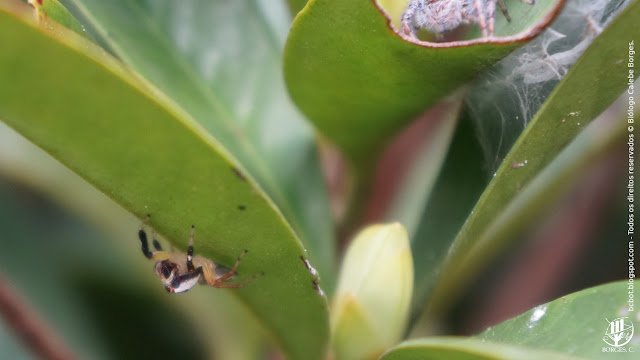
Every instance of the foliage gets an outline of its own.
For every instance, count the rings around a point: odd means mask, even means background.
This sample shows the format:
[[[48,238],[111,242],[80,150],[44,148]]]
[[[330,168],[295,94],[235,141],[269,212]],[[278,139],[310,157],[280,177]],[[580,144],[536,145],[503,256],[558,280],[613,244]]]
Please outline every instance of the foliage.
[[[531,81],[522,69],[534,69],[540,82],[545,73],[533,65],[559,60],[559,52],[539,51],[531,41],[567,7],[575,6],[579,0],[538,1],[535,6],[508,2],[512,23],[498,16],[495,38],[481,39],[473,26],[460,41],[437,43],[405,38],[395,28],[407,1],[341,0],[281,1],[265,0],[165,1],[37,0],[32,7],[16,0],[0,0],[0,119],[11,128],[0,128],[0,175],[14,183],[29,184],[100,227],[130,227],[123,234],[72,236],[50,250],[38,252],[38,243],[2,241],[0,271],[14,281],[22,274],[28,299],[53,298],[83,305],[47,319],[80,356],[92,358],[117,358],[144,342],[163,340],[159,357],[192,351],[192,357],[236,359],[263,357],[273,345],[290,359],[391,359],[600,358],[606,317],[613,319],[624,315],[627,282],[601,285],[552,301],[472,337],[445,337],[437,325],[450,306],[471,289],[472,281],[502,254],[526,235],[577,185],[583,174],[613,155],[629,135],[619,104],[613,104],[627,87],[627,52],[629,39],[640,39],[640,0],[598,1],[601,18],[591,19],[594,35],[563,53],[570,69],[545,85],[553,89],[513,137],[514,143],[503,144],[503,137],[486,131],[496,120],[479,112],[475,100],[489,97],[475,79],[492,84],[491,71],[518,48],[517,59],[530,59],[505,79],[518,95]],[[190,225],[195,225],[195,252],[230,268],[243,249],[249,250],[238,267],[237,283],[262,271],[266,274],[241,289],[219,290],[201,287],[179,296],[167,296],[143,259],[134,232],[145,215],[151,214],[150,225],[165,245],[186,252]],[[426,144],[415,145],[409,169],[397,175],[401,180],[383,217],[391,223],[367,226],[347,245],[340,272],[337,231],[361,226],[362,210],[377,197],[371,190],[380,156],[396,134],[438,103]],[[342,226],[332,213],[317,149],[326,154],[330,141],[345,158],[347,192],[340,195],[348,207]],[[39,289],[38,274],[25,266],[27,252],[49,265],[61,279],[58,287]],[[80,239],[105,236],[95,262],[68,255],[79,246],[93,253]],[[9,206],[5,207],[6,233],[19,238]],[[24,144],[16,131],[73,172]],[[54,313],[57,305],[38,300],[34,306],[45,313]],[[487,148],[509,147],[510,151],[489,159]],[[148,325],[144,334],[127,332],[137,321]],[[507,107],[507,99],[487,98],[492,105]],[[85,326],[96,330],[95,339],[79,330]],[[20,202],[0,190],[7,203]],[[116,318],[103,315],[112,312],[129,315]],[[60,224],[72,223],[68,216],[60,217]],[[167,336],[163,328],[183,336]]]

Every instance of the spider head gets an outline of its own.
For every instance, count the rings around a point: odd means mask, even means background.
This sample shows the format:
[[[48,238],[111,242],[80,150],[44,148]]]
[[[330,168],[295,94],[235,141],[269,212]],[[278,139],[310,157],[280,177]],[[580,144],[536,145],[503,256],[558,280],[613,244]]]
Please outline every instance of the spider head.
[[[181,274],[177,264],[169,260],[164,260],[156,263],[155,269],[157,274],[160,278],[167,291],[173,293],[181,293],[187,291],[197,284],[199,277],[188,274]]]
[[[165,287],[170,286],[173,282],[173,281],[179,277],[177,264],[168,260],[163,260],[156,263],[155,269],[157,274],[161,279]]]

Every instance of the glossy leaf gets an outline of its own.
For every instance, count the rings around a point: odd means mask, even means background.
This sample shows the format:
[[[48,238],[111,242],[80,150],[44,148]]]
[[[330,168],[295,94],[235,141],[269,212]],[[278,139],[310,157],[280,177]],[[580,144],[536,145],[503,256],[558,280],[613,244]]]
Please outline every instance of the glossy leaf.
[[[433,338],[419,339],[407,341],[391,349],[382,356],[379,360],[436,360],[440,359],[463,360],[531,360],[547,359],[551,360],[570,359],[581,359],[578,357],[550,351],[545,351],[529,349],[521,347],[484,341],[471,338],[441,337],[435,337]]]
[[[61,281],[79,280],[74,274],[80,266],[82,271],[113,279],[125,278],[137,282],[134,290],[126,290],[128,300],[118,298],[117,303],[129,301],[142,302],[138,294],[164,301],[169,312],[183,312],[180,322],[191,321],[190,327],[198,334],[212,334],[205,339],[198,336],[197,343],[207,349],[207,358],[243,360],[255,359],[262,352],[267,335],[255,316],[232,292],[218,291],[192,291],[186,296],[169,296],[162,286],[158,286],[158,279],[153,269],[153,262],[144,260],[134,236],[141,221],[52,157],[4,124],[0,122],[0,197],[3,181],[19,185],[7,189],[19,201],[22,193],[10,190],[22,186],[57,205],[49,210],[55,213],[70,213],[81,221],[75,221],[77,227],[96,229],[86,234],[77,234],[82,244],[68,243],[74,236],[63,236],[74,229],[58,229],[66,242],[61,244],[52,239],[55,231],[41,225],[43,235],[35,235],[23,229],[35,223],[42,225],[43,219],[53,219],[57,225],[61,220],[40,211],[35,214],[25,214],[14,208],[24,208],[9,200],[4,203],[11,214],[0,219],[10,222],[2,229],[16,229],[9,237],[15,241],[0,243],[6,247],[0,252],[8,257],[0,262],[4,265],[3,274],[17,274],[20,285],[38,288],[39,294],[24,294],[43,303],[39,308],[46,312],[63,315],[67,322],[75,311],[83,311],[76,307],[69,311],[61,311],[55,299],[60,295],[63,304],[74,304],[72,293]],[[106,349],[101,349],[94,355],[87,355],[88,343],[82,336],[95,320],[82,314],[77,317],[88,321],[80,327],[80,334],[68,334],[71,345],[86,358],[101,358],[98,354],[106,355]],[[142,342],[152,342],[155,331],[145,331],[144,335],[135,336],[136,348]],[[34,260],[48,269],[46,277],[31,265]],[[142,321],[136,316],[130,316],[119,325],[130,321],[134,329],[136,321]],[[159,318],[157,314],[148,325],[154,327],[157,321],[165,321],[165,317]],[[104,335],[110,339],[122,333],[115,330],[115,335],[108,332]],[[216,311],[209,311],[211,303],[215,303]],[[112,344],[123,352],[123,344]],[[72,341],[80,337],[79,347]],[[27,208],[39,205],[30,201]],[[120,288],[128,285],[119,280]],[[90,255],[78,257],[77,252]],[[127,338],[124,343],[132,344]],[[142,339],[149,335],[148,341]],[[52,323],[57,329],[64,330]]]
[[[598,136],[599,129],[595,128],[586,133],[580,140],[571,145],[576,148],[567,149],[568,154],[556,161],[564,165],[556,165],[529,190],[528,186],[586,126],[610,105],[626,87],[627,66],[617,49],[628,49],[628,39],[640,36],[640,29],[633,24],[640,14],[640,1],[636,0],[615,19],[593,43],[560,83],[520,137],[486,189],[454,241],[435,295],[437,304],[445,304],[449,292],[460,286],[460,282],[496,253],[514,231],[525,224],[525,219],[533,219],[536,213],[554,197],[547,195],[539,196],[545,189],[555,193],[559,184],[565,184],[567,179],[580,175],[574,171],[562,171],[562,166],[569,166],[572,170],[589,164],[589,156],[596,157],[621,136],[620,129],[612,130],[605,136]],[[606,76],[599,76],[605,71]],[[600,138],[596,143],[593,138]]]
[[[444,96],[460,86],[534,36],[552,19],[565,1],[538,1],[533,7],[513,1],[511,11],[521,14],[526,12],[528,20],[506,26],[506,21],[498,21],[496,35],[521,34],[511,37],[473,40],[468,42],[442,43],[409,42],[400,36],[390,24],[389,19],[374,0],[311,0],[295,19],[285,49],[285,78],[292,98],[319,130],[339,147],[353,163],[369,160],[393,134]],[[401,14],[393,14],[396,19]]]
[[[16,2],[2,1],[0,5],[0,41],[4,45],[0,57],[0,118],[140,218],[152,213],[151,225],[180,249],[186,248],[189,225],[196,224],[196,252],[230,267],[243,249],[249,249],[239,268],[239,281],[263,270],[265,275],[244,288],[232,292],[245,302],[264,323],[291,358],[321,357],[328,335],[326,299],[318,295],[311,285],[311,275],[299,258],[304,252],[302,245],[279,211],[242,166],[219,142],[175,103],[135,73],[83,38],[61,27],[41,28],[33,24],[31,10]],[[204,287],[193,291],[220,291]]]
[[[85,31],[81,24],[71,15],[67,9],[56,0],[30,0],[29,3],[34,7],[36,14],[37,21],[42,21],[53,20],[59,23],[81,35],[85,36]]]
[[[425,205],[434,193],[433,189],[436,183],[448,152],[451,148],[451,143],[457,127],[465,99],[466,91],[460,91],[459,93],[440,103],[436,113],[440,117],[437,124],[429,131],[424,144],[419,146],[416,157],[395,194],[394,199],[386,217],[391,221],[398,221],[406,228],[412,243],[416,232],[422,222],[422,216]]]
[[[562,297],[551,302],[538,306],[523,314],[497,325],[474,337],[468,338],[438,337],[409,340],[390,350],[381,357],[382,360],[429,359],[570,359],[582,358],[601,359],[606,357],[602,347],[610,347],[602,340],[609,326],[608,322],[620,317],[627,317],[627,321],[637,324],[640,320],[639,311],[629,311],[629,282],[625,280],[588,289]],[[623,359],[634,359],[638,357],[627,350],[610,356]],[[640,345],[640,335],[636,334],[630,340],[628,346],[634,348]]]
[[[320,170],[313,131],[288,98],[282,78],[282,49],[291,19],[283,2],[244,0],[198,0],[186,2],[167,1],[81,0],[65,0],[70,8],[92,28],[107,48],[177,102],[241,162],[278,206],[307,249],[307,256],[322,275],[323,284],[328,293],[332,291],[335,275],[334,237],[324,180]]]
[[[487,174],[493,174],[526,127],[558,84],[593,41],[619,14],[633,0],[568,0],[555,21],[539,36],[481,74],[470,87],[467,103],[487,164]]]
[[[625,317],[635,325],[635,334],[626,346],[636,349],[640,346],[640,333],[638,329],[640,322],[640,312],[636,310],[629,312],[628,304],[629,296],[628,281],[625,280],[591,288],[574,293],[536,307],[525,313],[502,323],[485,331],[476,337],[485,341],[497,342],[532,348],[547,349],[569,353],[592,359],[602,359],[608,356],[618,359],[637,359],[637,354],[626,352],[618,352],[614,354],[603,354],[603,347],[612,348],[602,340],[609,326],[609,322],[621,317]],[[634,290],[635,298],[639,295],[640,291]]]
[[[291,13],[295,15],[296,14],[306,5],[307,1],[308,0],[288,0],[289,7],[291,11]]]
[[[440,103],[441,124],[429,136],[427,143],[418,155],[395,197],[392,205],[386,217],[391,221],[398,221],[406,227],[410,238],[413,257],[420,260],[414,262],[415,278],[414,288],[413,317],[422,312],[427,295],[432,289],[441,274],[442,262],[437,260],[444,258],[453,238],[464,222],[475,202],[488,182],[485,172],[482,152],[468,114],[462,112],[466,91]]]
[[[481,149],[470,119],[467,113],[463,113],[448,150],[432,190],[424,201],[422,208],[415,210],[419,215],[419,221],[411,236],[412,253],[415,259],[423,259],[415,262],[415,275],[413,310],[415,317],[421,312],[428,297],[442,274],[443,262],[447,255],[452,241],[467,218],[473,206],[489,181],[487,176]]]

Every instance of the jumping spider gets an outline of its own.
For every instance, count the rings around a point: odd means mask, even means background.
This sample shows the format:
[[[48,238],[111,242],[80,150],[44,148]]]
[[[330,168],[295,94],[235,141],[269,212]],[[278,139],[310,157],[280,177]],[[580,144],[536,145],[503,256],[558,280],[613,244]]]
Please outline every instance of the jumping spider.
[[[194,227],[192,224],[187,253],[175,253],[163,251],[158,241],[153,238],[153,245],[156,250],[150,252],[146,233],[144,229],[150,217],[148,214],[141,226],[138,234],[141,242],[141,248],[143,253],[148,259],[156,260],[155,270],[168,292],[175,293],[182,293],[187,291],[198,283],[205,284],[218,288],[242,288],[257,277],[265,274],[260,273],[253,276],[243,283],[237,284],[224,283],[233,277],[240,261],[247,252],[245,249],[237,259],[233,267],[229,269],[206,258],[199,255],[193,256],[193,243]]]
[[[507,20],[511,21],[503,0],[411,0],[401,19],[402,27],[402,32],[406,35],[415,38],[415,32],[419,29],[423,28],[429,31],[435,32],[438,40],[442,40],[444,32],[455,29],[461,24],[478,23],[484,37],[490,37],[494,35],[496,1],[500,6],[502,11]],[[520,0],[523,2],[530,5],[534,4],[536,0]]]

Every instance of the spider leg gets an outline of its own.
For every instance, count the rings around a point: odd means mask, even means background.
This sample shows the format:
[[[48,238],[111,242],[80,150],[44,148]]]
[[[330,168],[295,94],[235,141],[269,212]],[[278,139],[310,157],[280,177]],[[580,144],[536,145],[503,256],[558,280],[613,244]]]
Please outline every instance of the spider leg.
[[[147,215],[140,228],[138,233],[141,244],[141,249],[144,255],[149,259],[151,259],[153,255],[153,253],[149,250],[148,241],[145,230],[144,229],[151,215]],[[154,246],[156,241],[154,239]]]
[[[478,15],[478,23],[480,28],[482,32],[483,37],[487,37],[490,35],[489,34],[486,21],[487,20],[487,16],[485,16],[483,4],[483,0],[474,0],[474,6],[476,11]],[[489,1],[490,4],[493,1]]]
[[[168,259],[170,257],[168,253],[162,251],[161,247],[158,241],[154,237],[153,242],[153,246],[158,251],[150,251],[149,248],[148,239],[145,230],[145,228],[150,218],[150,215],[147,215],[140,228],[138,233],[141,244],[141,248],[143,253],[146,258],[159,261]]]
[[[249,251],[246,250],[245,249],[237,259],[234,265],[231,270],[214,281],[214,282],[212,286],[216,287],[220,287],[221,284],[228,279],[234,275],[239,264],[244,255]]]
[[[409,23],[403,20],[402,23],[402,30],[403,34],[415,37],[415,35],[413,31],[411,29]]]
[[[510,22],[511,20],[510,15],[509,17],[508,11],[504,3],[504,0],[498,0],[498,3],[506,19],[506,20]]]
[[[162,248],[160,244],[156,239],[155,236],[155,232],[152,230],[153,245],[156,251],[162,251]]]
[[[216,285],[217,288],[241,288],[245,286],[252,281],[257,278],[264,275],[264,271],[254,275],[250,278],[244,282],[239,284],[229,284],[221,283]]]
[[[237,259],[235,264],[234,264],[233,268],[219,278],[215,280],[211,286],[218,288],[241,288],[245,286],[252,281],[258,277],[264,275],[264,272],[259,273],[254,275],[250,278],[244,282],[239,284],[225,284],[224,281],[225,281],[235,274],[237,268],[240,262],[243,257],[247,252],[245,249]]]
[[[415,37],[414,31],[410,25],[415,14],[418,4],[416,1],[412,1],[407,7],[401,18],[402,30],[403,34]]]
[[[193,264],[193,245],[194,239],[193,241],[194,230],[194,226],[192,225],[190,234],[188,250],[187,251],[187,261],[186,263],[188,272],[192,274],[195,270],[195,268]],[[202,271],[201,267],[200,269],[199,267],[200,271]]]
[[[535,0],[520,0],[523,2],[529,5],[533,5],[535,4]]]
[[[496,1],[494,0],[490,0],[487,4],[487,14],[486,12],[488,23],[488,32],[489,36],[493,36],[494,35],[495,25],[495,17]],[[501,1],[503,0],[499,0],[497,1]]]

